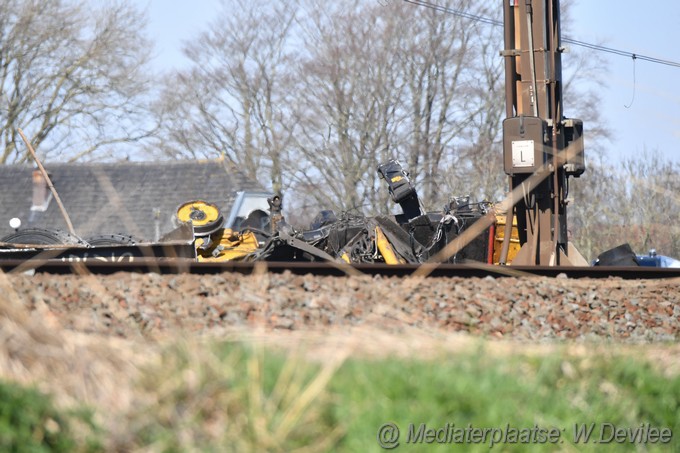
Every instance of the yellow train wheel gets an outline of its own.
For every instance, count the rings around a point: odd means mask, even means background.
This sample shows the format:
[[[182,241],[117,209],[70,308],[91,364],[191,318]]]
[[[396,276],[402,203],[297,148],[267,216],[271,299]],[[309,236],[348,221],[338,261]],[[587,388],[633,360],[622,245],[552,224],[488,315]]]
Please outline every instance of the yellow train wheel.
[[[184,203],[177,208],[176,218],[181,222],[191,222],[194,228],[194,232],[198,235],[207,235],[221,228],[225,222],[219,208],[215,205],[201,200],[196,200]]]

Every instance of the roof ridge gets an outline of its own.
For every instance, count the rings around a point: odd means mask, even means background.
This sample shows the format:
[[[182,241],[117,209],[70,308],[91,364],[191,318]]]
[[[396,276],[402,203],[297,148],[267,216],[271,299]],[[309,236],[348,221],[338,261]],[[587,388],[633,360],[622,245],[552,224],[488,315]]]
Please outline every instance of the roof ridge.
[[[51,162],[43,163],[46,169],[53,167],[65,168],[66,167],[89,168],[116,167],[133,166],[143,167],[141,166],[166,166],[185,165],[189,164],[194,165],[199,165],[220,164],[223,160],[218,157],[213,159],[183,159],[152,161],[129,161],[107,162]],[[0,168],[11,168],[15,169],[20,168],[22,169],[35,168],[35,166],[30,164],[8,164],[4,165],[0,165]]]

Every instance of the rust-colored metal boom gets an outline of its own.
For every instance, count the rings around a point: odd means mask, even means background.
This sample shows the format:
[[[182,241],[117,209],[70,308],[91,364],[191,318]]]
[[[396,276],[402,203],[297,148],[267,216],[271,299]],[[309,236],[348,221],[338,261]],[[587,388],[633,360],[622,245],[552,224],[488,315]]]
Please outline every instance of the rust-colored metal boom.
[[[562,107],[562,70],[561,61],[559,0],[504,0],[504,40],[506,108],[506,118],[503,124],[504,168],[510,179],[510,190],[520,187],[522,196],[516,200],[514,212],[517,217],[522,248],[513,261],[514,264],[531,265],[582,265],[586,262],[568,241],[566,192],[568,177],[581,175],[585,169],[583,157],[582,124],[580,120],[564,118]],[[537,183],[528,178],[535,173],[543,175]]]

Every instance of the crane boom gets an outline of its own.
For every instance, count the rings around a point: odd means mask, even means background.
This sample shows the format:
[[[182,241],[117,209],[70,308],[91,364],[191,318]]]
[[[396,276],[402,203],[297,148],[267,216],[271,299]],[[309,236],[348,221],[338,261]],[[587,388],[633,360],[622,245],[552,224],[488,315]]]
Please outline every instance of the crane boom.
[[[504,38],[506,117],[503,123],[504,170],[509,176],[511,190],[521,194],[514,207],[522,247],[514,259],[512,264],[533,265],[586,265],[585,260],[568,241],[566,193],[570,176],[578,177],[585,171],[582,121],[563,117],[561,56],[563,49],[560,44],[560,0],[504,0]]]

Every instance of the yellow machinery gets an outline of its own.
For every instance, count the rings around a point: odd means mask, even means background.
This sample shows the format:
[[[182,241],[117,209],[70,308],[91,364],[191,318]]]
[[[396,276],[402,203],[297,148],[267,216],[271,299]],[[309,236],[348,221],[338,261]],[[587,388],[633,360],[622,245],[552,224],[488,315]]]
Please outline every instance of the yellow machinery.
[[[398,255],[380,227],[376,225],[375,230],[375,236],[376,246],[378,250],[382,256],[386,264],[405,264],[406,262],[402,257]]]
[[[259,241],[253,232],[247,231],[240,233],[224,227],[224,219],[217,205],[200,200],[195,200],[184,203],[177,208],[176,218],[180,223],[191,223],[194,229],[195,245],[198,261],[205,261],[209,262],[239,260],[259,249]]]
[[[493,245],[493,264],[499,264],[500,260],[501,251],[504,239],[504,234],[507,217],[505,214],[496,214],[496,218],[495,231]],[[519,251],[521,247],[517,225],[517,219],[513,215],[512,228],[512,233],[510,237],[510,242],[507,260],[507,264],[511,264],[513,259]]]
[[[182,223],[192,223],[196,235],[201,236],[208,235],[216,231],[222,227],[224,223],[224,219],[219,209],[216,205],[200,200],[196,200],[183,203],[177,209],[176,217],[178,221]]]
[[[218,262],[248,259],[248,255],[252,255],[261,250],[261,245],[258,238],[254,232],[249,230],[235,231],[229,228],[224,228],[224,219],[217,205],[200,200],[194,200],[183,204],[178,207],[176,216],[178,221],[184,223],[191,223],[194,231],[196,256],[199,262]],[[369,243],[364,244],[377,261],[383,261],[387,264],[404,264],[408,262],[395,248],[388,237],[380,226],[372,225],[368,231],[368,236],[363,239]],[[496,222],[489,231],[488,252],[487,264],[499,264],[507,217],[505,212],[496,212]],[[511,264],[521,247],[517,225],[517,219],[513,217],[509,249],[507,259],[507,264]],[[353,244],[351,240],[336,257],[348,263],[353,261],[349,252]]]
[[[197,238],[195,243],[198,261],[213,262],[237,260],[242,259],[246,256],[258,250],[259,246],[258,240],[254,233],[250,231],[239,233],[227,228],[228,229],[220,229],[213,233],[208,237],[201,237]]]

